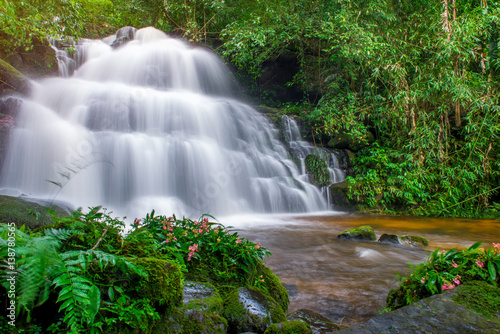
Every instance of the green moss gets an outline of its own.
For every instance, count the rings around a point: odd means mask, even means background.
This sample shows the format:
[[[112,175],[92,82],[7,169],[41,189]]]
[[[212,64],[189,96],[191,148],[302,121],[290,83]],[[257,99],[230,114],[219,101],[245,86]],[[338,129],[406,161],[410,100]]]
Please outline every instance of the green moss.
[[[286,321],[286,316],[280,305],[264,290],[253,287],[245,287],[234,291],[228,295],[224,303],[223,315],[227,320],[230,327],[229,333],[238,333],[248,331],[263,332],[270,324],[280,322]],[[239,297],[251,295],[251,300],[245,298],[244,301]],[[245,309],[251,305],[251,308]]]
[[[272,272],[269,268],[264,265],[260,263],[257,267],[256,272],[257,278],[262,275],[262,279],[265,280],[263,284],[267,290],[269,294],[280,306],[285,313],[288,311],[289,301],[289,297],[288,292],[282,285],[278,276]]]
[[[311,182],[321,187],[329,185],[331,182],[330,176],[327,163],[322,159],[316,155],[310,153],[305,160],[305,164],[306,170],[309,176],[310,176]]]
[[[308,324],[304,323],[305,322],[294,320],[296,321],[287,321],[282,323],[276,324],[272,324],[263,334],[312,334],[313,332]]]
[[[452,298],[456,303],[461,304],[472,310],[491,318],[499,315],[500,311],[500,289],[483,281],[473,281],[467,283],[460,287]]]
[[[407,244],[413,246],[428,246],[429,244],[428,240],[425,238],[420,236],[406,235],[397,236],[402,244]]]
[[[132,260],[135,265],[142,266],[148,275],[147,279],[142,278],[134,285],[137,286],[137,298],[146,298],[152,301],[154,305],[164,306],[168,308],[172,308],[180,305],[182,301],[183,290],[182,285],[182,274],[178,265],[173,262],[167,260],[150,258],[140,258]]]
[[[204,311],[179,308],[170,313],[165,320],[157,324],[153,332],[158,333],[181,334],[226,334],[228,326],[226,319],[215,313]]]
[[[23,200],[19,198],[1,195],[0,196],[0,222],[5,223],[9,223],[14,222],[19,229],[23,225],[32,230],[40,226],[44,226],[52,223],[52,219],[49,214],[51,211],[55,213],[63,213],[62,209],[55,207],[47,207],[31,202]]]
[[[347,230],[339,234],[337,238],[342,239],[367,240],[376,241],[376,235],[372,227],[367,225],[365,225],[353,229]]]

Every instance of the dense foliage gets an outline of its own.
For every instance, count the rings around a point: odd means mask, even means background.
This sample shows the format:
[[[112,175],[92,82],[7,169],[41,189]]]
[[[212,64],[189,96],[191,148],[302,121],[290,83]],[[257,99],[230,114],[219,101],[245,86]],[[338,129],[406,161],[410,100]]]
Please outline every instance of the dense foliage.
[[[210,44],[241,72],[257,79],[255,87],[269,64],[285,56],[295,60],[295,65],[283,70],[295,72],[289,84],[304,91],[304,103],[297,108],[311,130],[316,143],[326,144],[334,137],[351,138],[351,149],[357,151],[349,193],[350,197],[368,211],[403,212],[411,214],[480,217],[498,217],[500,213],[500,138],[499,77],[500,7],[497,1],[445,0],[441,1],[375,0],[355,1],[351,0],[317,1],[291,0],[239,1],[174,0],[166,2],[158,0],[54,0],[46,1],[28,0],[22,2],[2,0],[0,20],[7,38],[1,38],[2,48],[21,45],[31,38],[49,35],[66,35],[90,37],[105,36],[121,26],[132,25],[138,28],[151,25],[182,36],[188,40]],[[272,98],[275,92],[256,89],[267,102],[277,104]]]
[[[5,291],[15,294],[16,318],[16,329],[30,328],[35,333],[45,330],[49,332],[132,332],[136,330],[146,333],[154,332],[156,321],[182,303],[182,283],[185,278],[201,282],[210,282],[223,293],[242,286],[254,286],[268,291],[287,307],[288,301],[279,300],[286,294],[275,291],[280,285],[261,263],[270,253],[259,244],[252,243],[221,225],[203,217],[198,221],[149,214],[142,220],[136,219],[129,232],[124,234],[125,223],[97,207],[84,214],[80,209],[65,217],[54,217],[54,223],[32,230],[22,227],[18,230],[14,224],[0,224],[0,251],[2,286],[0,293],[2,308],[7,308]],[[11,291],[11,275],[16,272],[15,292]],[[9,332],[12,327],[0,328]]]
[[[484,281],[497,287],[500,280],[500,244],[493,244],[493,248],[483,249],[479,248],[481,243],[477,243],[467,249],[460,251],[454,249],[447,251],[441,251],[437,249],[430,255],[424,263],[411,267],[410,275],[406,278],[401,278],[401,284],[397,289],[390,291],[387,301],[387,310],[393,310],[397,308],[411,304],[421,299],[436,294],[441,293],[446,290],[452,289],[461,284],[474,281]]]

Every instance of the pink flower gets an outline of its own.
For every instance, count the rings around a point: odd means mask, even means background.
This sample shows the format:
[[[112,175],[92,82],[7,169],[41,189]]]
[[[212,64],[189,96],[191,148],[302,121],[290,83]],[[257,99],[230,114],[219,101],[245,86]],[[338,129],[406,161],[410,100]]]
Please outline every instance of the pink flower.
[[[461,284],[460,280],[456,278],[452,280],[454,281],[453,282],[457,285]]]
[[[452,284],[451,285],[443,284],[442,289],[443,291],[447,290],[452,289],[456,286]]]
[[[479,267],[483,268],[484,267],[484,263],[479,260],[477,260],[476,263]]]
[[[452,267],[453,266],[455,268],[459,267],[457,266],[459,265],[455,263],[453,259]]]
[[[163,224],[163,229],[167,230],[166,229],[168,228],[164,225]]]
[[[422,277],[420,281],[422,282],[420,283],[425,283],[425,277]]]
[[[236,242],[236,244],[241,244],[242,241],[239,239],[237,239]]]
[[[254,248],[258,250],[259,249],[261,245],[259,241],[254,247],[256,247]]]
[[[170,241],[170,239],[166,239],[166,243],[169,243]]]

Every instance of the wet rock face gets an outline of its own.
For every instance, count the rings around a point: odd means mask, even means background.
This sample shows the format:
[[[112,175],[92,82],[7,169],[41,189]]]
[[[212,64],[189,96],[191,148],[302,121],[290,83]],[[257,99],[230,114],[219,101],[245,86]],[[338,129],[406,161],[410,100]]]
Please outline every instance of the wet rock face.
[[[343,327],[334,323],[320,314],[306,309],[300,309],[288,315],[287,318],[290,321],[301,321],[309,325],[311,329],[313,334],[324,334],[331,333]]]
[[[215,296],[215,290],[214,288],[202,283],[188,281],[184,283],[183,296],[183,303],[186,304],[195,299],[199,299],[203,300]]]
[[[336,237],[339,239],[351,240],[364,241],[374,241],[376,240],[376,236],[374,231],[372,227],[365,225],[353,229],[347,230],[343,232]]]
[[[5,95],[11,93],[18,93],[24,95],[28,95],[31,90],[31,84],[28,78],[27,78],[21,73],[16,69],[8,63],[0,59],[0,95]]]
[[[126,26],[119,29],[116,34],[116,38],[114,42],[111,45],[111,47],[116,48],[118,48],[124,45],[130,41],[134,39],[135,33],[138,30],[135,28],[130,26]]]
[[[429,245],[429,243],[427,239],[423,237],[410,235],[394,235],[384,234],[379,238],[378,242],[388,244],[400,245],[404,246],[415,247],[425,247]]]
[[[461,289],[466,289],[466,285],[462,285],[452,290],[449,290],[442,294],[433,296],[422,300],[413,304],[388,313],[377,316],[373,318],[365,323],[360,324],[335,332],[340,334],[351,333],[363,334],[382,333],[414,334],[435,333],[459,334],[468,333],[500,333],[500,316],[489,318],[455,302],[454,297],[459,294]]]
[[[233,333],[252,332],[263,333],[269,327],[271,323],[281,322],[286,320],[285,314],[273,298],[266,294],[265,291],[250,287],[246,287],[237,289],[228,295],[224,305],[224,317],[228,320],[229,329],[228,333]]]
[[[55,50],[50,45],[49,41],[44,39],[43,40],[33,39],[32,44],[29,50],[26,50],[26,46],[21,46],[15,49],[14,51],[7,54],[0,50],[0,59],[2,59],[27,77],[34,79],[57,75],[58,71],[58,64]],[[0,39],[6,38],[6,35],[0,33]]]

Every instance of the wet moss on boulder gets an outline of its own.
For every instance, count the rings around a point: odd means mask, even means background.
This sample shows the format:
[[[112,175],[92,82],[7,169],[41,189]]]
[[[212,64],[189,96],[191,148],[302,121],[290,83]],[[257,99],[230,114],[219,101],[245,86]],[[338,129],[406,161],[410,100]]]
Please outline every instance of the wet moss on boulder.
[[[148,275],[147,279],[137,277],[136,280],[141,279],[142,283],[133,285],[141,288],[137,290],[137,295],[138,299],[145,298],[149,299],[155,306],[162,308],[171,309],[181,305],[183,296],[182,273],[179,266],[175,263],[168,260],[152,258],[137,258],[130,261],[135,265],[142,267]]]
[[[394,235],[384,234],[379,238],[378,242],[383,243],[390,244],[394,244],[413,247],[425,247],[429,245],[428,241],[425,237],[410,235]]]
[[[262,333],[273,323],[282,322],[286,320],[285,313],[276,301],[264,290],[253,287],[244,287],[233,291],[227,297],[224,303],[223,317],[227,319],[229,327],[228,333],[233,334],[245,332],[253,332]]]
[[[276,324],[273,324],[267,328],[264,334],[313,334],[313,332],[310,327],[310,326],[303,322],[295,320],[297,321],[288,321]]]
[[[320,187],[326,186],[330,184],[331,180],[328,168],[327,162],[321,158],[314,154],[308,154],[305,159],[305,163],[306,171],[310,178],[312,183]]]
[[[472,281],[463,285],[452,298],[457,304],[461,304],[474,311],[490,318],[496,317],[500,319],[500,288],[494,286],[484,281]]]
[[[256,269],[255,279],[261,279],[264,281],[262,284],[267,290],[269,294],[280,306],[285,313],[288,311],[289,301],[289,296],[288,292],[282,284],[278,276],[272,272],[269,268],[264,265],[260,263],[259,264]]]
[[[221,315],[223,302],[218,292],[213,285],[206,283],[193,282],[189,281],[184,283],[183,294],[183,305],[167,315],[165,323],[168,333],[191,334],[195,334],[226,333],[228,325],[226,320]]]
[[[343,232],[336,237],[339,239],[352,240],[371,241],[375,241],[376,239],[376,235],[372,227],[367,225],[364,225],[353,229],[347,230]]]
[[[0,195],[0,222],[5,223],[15,223],[16,227],[19,228],[24,224],[28,229],[33,230],[39,227],[48,225],[53,222],[50,213],[59,214],[63,215],[65,212],[62,208],[55,206],[46,206],[21,199],[23,198]]]

